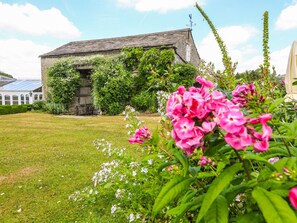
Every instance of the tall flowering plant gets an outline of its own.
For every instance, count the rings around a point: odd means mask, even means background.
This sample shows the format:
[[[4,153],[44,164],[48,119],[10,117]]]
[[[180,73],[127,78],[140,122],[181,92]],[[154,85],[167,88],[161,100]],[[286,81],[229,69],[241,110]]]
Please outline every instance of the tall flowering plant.
[[[191,87],[187,89],[182,86],[170,96],[166,108],[167,119],[162,119],[163,127],[158,134],[150,135],[146,126],[136,131],[130,142],[136,143],[139,136],[139,143],[146,143],[152,147],[161,149],[167,161],[161,167],[172,168],[173,162],[175,170],[170,179],[163,187],[156,199],[152,211],[152,218],[162,219],[161,215],[170,216],[176,222],[244,222],[251,221],[255,222],[296,222],[297,157],[296,139],[291,135],[297,134],[296,130],[291,130],[297,125],[297,121],[285,124],[287,128],[274,120],[274,114],[282,100],[277,100],[273,103],[267,98],[262,97],[253,84],[237,86],[232,93],[233,98],[229,99],[221,92],[215,89],[213,83],[198,76],[196,80],[200,87]]]

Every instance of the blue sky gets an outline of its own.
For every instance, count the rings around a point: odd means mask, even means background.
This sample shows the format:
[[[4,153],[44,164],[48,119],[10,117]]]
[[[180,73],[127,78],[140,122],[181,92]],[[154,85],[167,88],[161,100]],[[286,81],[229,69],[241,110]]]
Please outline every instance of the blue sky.
[[[0,1],[0,70],[8,73],[19,79],[40,79],[40,55],[56,48],[71,41],[115,37],[186,28],[189,23],[188,15],[192,14],[194,24],[193,29],[193,36],[199,53],[202,59],[214,62],[217,69],[222,69],[220,52],[207,24],[194,6],[196,1],[190,0],[65,0],[10,0]],[[243,71],[257,68],[262,61],[262,21],[264,10],[269,12],[270,41],[271,61],[280,75],[285,73],[289,53],[292,42],[297,39],[297,0],[272,0],[268,1],[248,0],[197,0],[214,24],[222,37],[233,60],[239,62],[237,71]]]

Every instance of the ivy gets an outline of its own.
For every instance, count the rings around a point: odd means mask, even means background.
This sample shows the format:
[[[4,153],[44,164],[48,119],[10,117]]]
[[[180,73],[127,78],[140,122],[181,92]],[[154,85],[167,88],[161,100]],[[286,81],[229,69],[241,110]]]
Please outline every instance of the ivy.
[[[121,52],[121,56],[122,56],[121,60],[122,60],[124,64],[126,69],[130,71],[133,71],[137,69],[141,59],[144,53],[144,50],[141,48],[124,48]]]
[[[80,85],[80,73],[75,69],[74,64],[72,60],[64,60],[56,63],[51,67],[47,71],[48,78],[47,85],[49,89],[48,93],[48,97],[49,101],[55,103],[64,105],[68,109]]]
[[[48,71],[48,84],[49,90],[48,97],[50,102],[57,104],[61,104],[68,109],[79,86],[80,78],[79,72],[75,69],[74,64],[91,64],[93,68],[91,74],[93,103],[102,114],[116,115],[123,111],[126,105],[131,104],[140,111],[144,111],[157,112],[157,103],[156,96],[158,91],[173,92],[178,85],[190,86],[194,83],[194,79],[197,75],[197,70],[193,65],[187,64],[174,64],[175,55],[173,50],[164,48],[154,48],[147,50],[140,48],[124,48],[119,56],[101,57],[87,57],[83,61],[79,60],[74,61],[68,60],[62,61],[55,64]]]
[[[126,70],[124,65],[122,61],[117,57],[111,58],[97,58],[94,62],[94,67],[92,75],[93,90],[92,94],[94,103],[101,112],[105,114],[114,115],[118,114],[123,111],[125,107],[128,103],[130,99],[133,94],[133,81],[131,73]]]

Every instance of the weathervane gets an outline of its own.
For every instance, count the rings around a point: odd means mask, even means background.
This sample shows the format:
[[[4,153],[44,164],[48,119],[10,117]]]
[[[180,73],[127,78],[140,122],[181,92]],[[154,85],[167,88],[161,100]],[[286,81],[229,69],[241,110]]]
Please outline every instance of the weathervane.
[[[192,14],[189,14],[189,19],[190,17],[189,24],[186,25],[191,27],[190,28],[192,31],[192,27],[196,25],[197,24],[193,23],[192,18]]]

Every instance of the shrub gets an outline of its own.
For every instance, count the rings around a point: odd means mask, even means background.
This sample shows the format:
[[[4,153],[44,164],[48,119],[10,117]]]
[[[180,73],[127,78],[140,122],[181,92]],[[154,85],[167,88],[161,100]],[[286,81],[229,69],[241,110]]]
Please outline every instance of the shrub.
[[[66,110],[64,105],[60,103],[49,102],[45,104],[43,108],[44,108],[45,111],[51,114],[62,114],[67,112],[67,110]]]
[[[25,105],[0,105],[0,115],[11,114],[20,113],[24,113],[28,111],[29,110],[30,110],[31,105],[27,105],[27,104]]]
[[[143,91],[138,94],[132,97],[131,100],[131,105],[138,111],[139,111],[146,112],[144,111],[156,112],[157,103],[156,102],[156,96],[154,93],[146,92],[148,91]]]
[[[33,104],[31,106],[31,110],[46,110],[44,109],[46,102],[41,100],[42,101],[37,101],[33,102]]]
[[[175,85],[176,86],[183,86],[188,87],[192,86],[195,82],[195,78],[197,75],[197,70],[195,66],[191,64],[176,64],[174,65],[173,66],[173,74],[172,81]]]
[[[131,73],[124,69],[123,63],[117,58],[100,58],[100,61],[98,58],[92,75],[93,90],[92,94],[94,103],[99,109],[103,114],[116,115],[123,111],[125,107],[129,102],[130,99],[133,94],[133,81]]]

